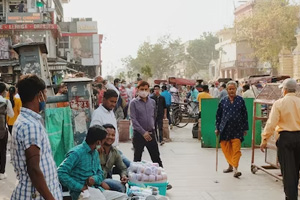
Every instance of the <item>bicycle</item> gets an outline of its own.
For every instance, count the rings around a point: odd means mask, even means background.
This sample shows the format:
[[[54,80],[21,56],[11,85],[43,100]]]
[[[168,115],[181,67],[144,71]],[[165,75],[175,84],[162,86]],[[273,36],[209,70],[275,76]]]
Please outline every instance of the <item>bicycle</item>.
[[[196,122],[198,119],[199,112],[198,107],[198,103],[190,101],[187,103],[172,103],[170,110],[171,123],[175,126],[179,128],[183,128],[184,127],[194,119]]]

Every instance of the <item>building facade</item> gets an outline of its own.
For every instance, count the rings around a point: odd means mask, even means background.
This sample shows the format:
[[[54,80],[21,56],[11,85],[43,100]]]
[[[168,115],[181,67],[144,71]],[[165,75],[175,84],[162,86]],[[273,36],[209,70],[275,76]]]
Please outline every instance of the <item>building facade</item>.
[[[48,52],[47,59],[54,61],[49,63],[49,65],[56,63],[57,55],[57,42],[61,36],[60,26],[56,24],[63,20],[63,9],[61,0],[49,0],[45,1],[41,0],[25,0],[22,6],[21,1],[11,0],[0,0],[0,71],[2,80],[8,83],[15,83],[20,75],[20,70],[18,56],[12,49],[12,45],[36,42],[45,42],[47,47]]]
[[[59,57],[66,59],[69,67],[79,71],[83,72],[91,78],[101,74],[101,46],[104,35],[98,34],[98,24],[90,18],[84,18],[82,19],[76,18],[71,20],[71,22],[59,22],[62,32],[62,37],[60,41],[58,50],[59,52]]]
[[[212,75],[212,79],[223,78],[231,78],[235,80],[240,79],[253,74],[260,74],[259,65],[257,59],[253,55],[254,51],[251,47],[250,44],[245,41],[235,41],[234,39],[235,31],[232,27],[227,29],[224,29],[218,32],[217,35],[219,39],[219,43],[215,45],[215,49],[219,52],[219,59],[213,62],[217,63],[210,65],[211,75],[214,70],[215,72],[213,77]],[[234,12],[236,22],[239,21],[246,17],[251,17],[254,4],[254,1],[250,1],[236,8]]]

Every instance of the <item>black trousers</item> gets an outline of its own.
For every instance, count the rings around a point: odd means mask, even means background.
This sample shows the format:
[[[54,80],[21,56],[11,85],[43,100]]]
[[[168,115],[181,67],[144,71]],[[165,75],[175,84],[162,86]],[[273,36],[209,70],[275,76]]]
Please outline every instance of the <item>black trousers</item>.
[[[161,143],[163,140],[163,117],[157,117],[155,123],[155,129],[157,140]]]
[[[8,124],[8,129],[11,136],[12,134],[12,130],[13,126],[9,125]]]
[[[1,174],[5,173],[6,159],[7,145],[8,137],[8,133],[6,133],[5,137],[2,139],[0,139],[0,173],[3,173]]]
[[[151,134],[152,140],[148,142],[147,142],[141,134],[137,132],[134,132],[133,136],[133,140],[132,140],[134,148],[134,162],[140,162],[142,157],[142,154],[144,150],[145,145],[150,155],[151,159],[153,163],[158,163],[160,167],[163,167],[162,162],[160,157],[160,153],[159,151],[157,142],[156,137],[154,132]]]
[[[286,200],[297,200],[298,198],[299,170],[300,172],[300,131],[294,132],[290,132],[282,131],[284,132],[280,132],[280,136],[277,142],[276,141],[276,145],[278,149],[278,157],[281,168],[281,170],[283,177],[284,191],[286,196]]]
[[[169,125],[171,125],[172,124],[170,114],[170,106],[167,106],[167,118],[169,121]]]

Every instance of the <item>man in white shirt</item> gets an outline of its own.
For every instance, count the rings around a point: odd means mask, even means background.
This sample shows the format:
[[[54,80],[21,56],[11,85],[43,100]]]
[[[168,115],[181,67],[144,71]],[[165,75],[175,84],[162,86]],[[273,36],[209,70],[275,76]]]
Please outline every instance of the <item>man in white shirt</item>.
[[[133,89],[131,84],[129,83],[126,88],[127,93],[129,102],[133,99]]]
[[[247,84],[243,86],[243,93],[242,97],[245,98],[255,98],[255,97],[254,93],[252,89],[249,88],[251,87]]]
[[[179,103],[179,97],[178,90],[175,86],[175,85],[176,84],[172,85],[169,91],[171,94],[171,99],[172,103]]]
[[[6,96],[6,85],[2,82],[0,82],[0,124],[1,122],[0,127],[0,180],[5,179],[6,177],[5,171],[6,159],[7,146],[8,138],[8,131],[6,127],[6,115],[9,117],[13,117],[14,115],[14,113],[11,102],[10,101],[5,99],[4,97]]]
[[[120,93],[118,89],[111,83],[107,81],[103,81],[105,80],[100,76],[98,76],[95,78],[95,82],[98,83],[100,83],[104,85],[106,89],[111,89],[115,91],[118,95],[118,97]]]
[[[104,92],[103,101],[101,105],[93,112],[92,119],[90,126],[97,125],[103,126],[105,124],[112,124],[116,129],[115,141],[113,144],[113,146],[118,146],[119,139],[119,135],[117,123],[113,109],[114,109],[117,103],[118,99],[118,95],[116,91],[111,89],[108,89],[108,90]]]

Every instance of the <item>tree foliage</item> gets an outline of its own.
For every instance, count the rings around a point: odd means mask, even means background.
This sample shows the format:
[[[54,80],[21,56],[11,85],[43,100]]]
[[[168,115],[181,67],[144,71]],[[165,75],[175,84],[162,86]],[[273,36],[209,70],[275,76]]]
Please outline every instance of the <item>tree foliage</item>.
[[[186,59],[187,63],[187,72],[186,70],[187,75],[191,75],[198,72],[202,69],[208,69],[209,64],[212,59],[217,59],[218,57],[218,51],[215,50],[215,46],[219,41],[219,39],[211,33],[208,33],[204,32],[200,37],[199,39],[191,40],[189,43],[187,50],[187,55]]]
[[[254,55],[252,55],[256,57],[261,61],[266,61],[270,62],[275,68],[278,64],[278,55],[283,47],[290,48],[296,45],[296,38],[294,37],[296,29],[299,24],[298,14],[299,12],[299,5],[291,5],[288,0],[259,0],[254,4],[252,16],[243,19],[235,22],[235,28],[236,34],[235,39],[238,41],[244,40],[248,41],[254,50]]]
[[[180,40],[172,40],[169,36],[165,36],[160,38],[157,42],[153,44],[149,42],[145,42],[139,47],[136,58],[129,56],[122,60],[124,65],[126,66],[128,70],[136,73],[140,73],[145,76],[148,77],[162,78],[164,74],[166,74],[174,69],[175,65],[183,60],[185,55],[184,52],[184,47]]]

